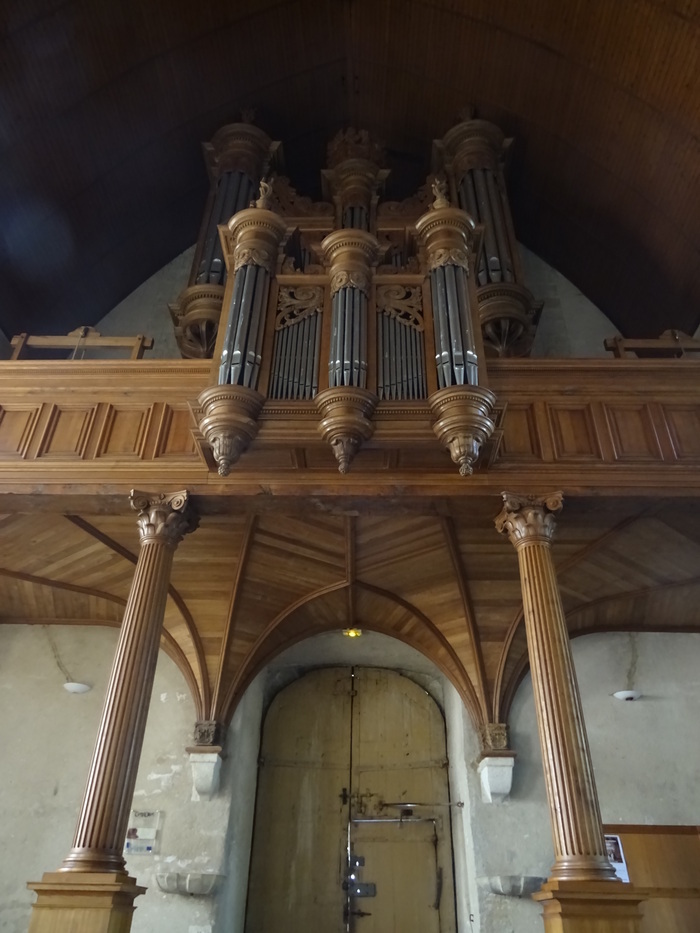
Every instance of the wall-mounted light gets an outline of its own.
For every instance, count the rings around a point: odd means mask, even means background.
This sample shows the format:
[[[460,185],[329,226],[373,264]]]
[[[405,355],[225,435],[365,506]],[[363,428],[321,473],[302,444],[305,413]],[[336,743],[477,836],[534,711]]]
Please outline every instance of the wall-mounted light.
[[[70,693],[75,694],[80,694],[88,692],[92,689],[91,685],[83,683],[70,681],[63,684],[65,690]]]
[[[640,691],[634,690],[621,690],[613,693],[613,697],[619,700],[630,701],[635,701],[641,698],[642,695]]]
[[[352,638],[356,638],[362,636],[362,630],[358,628],[353,627],[342,630],[342,634],[347,637]]]

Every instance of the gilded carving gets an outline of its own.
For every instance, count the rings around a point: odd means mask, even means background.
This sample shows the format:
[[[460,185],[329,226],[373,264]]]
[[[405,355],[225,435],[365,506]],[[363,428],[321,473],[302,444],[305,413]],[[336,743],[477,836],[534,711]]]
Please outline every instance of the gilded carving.
[[[280,330],[307,317],[323,309],[323,286],[303,286],[283,286],[279,289],[276,321],[275,326],[276,330]]]
[[[461,266],[469,275],[469,264],[467,251],[460,247],[455,248],[439,248],[429,252],[428,267],[430,271],[442,266],[451,265]]]
[[[227,259],[232,256],[234,272],[245,265],[258,265],[266,269],[272,276],[276,272],[278,252],[280,244],[287,230],[286,222],[277,214],[263,207],[252,207],[239,212],[228,222],[228,236],[223,237]],[[264,191],[261,200],[265,198]]]
[[[363,159],[380,165],[383,160],[383,150],[381,145],[372,140],[367,130],[360,130],[350,127],[338,132],[328,145],[327,150],[328,165],[333,168],[350,159]]]
[[[159,541],[174,550],[182,538],[197,527],[198,521],[190,502],[187,490],[169,494],[154,494],[136,490],[132,490],[129,496],[131,507],[139,513],[137,520],[141,543],[149,541]]]
[[[379,251],[379,245],[375,237],[368,233],[358,230],[338,230],[326,236],[321,245],[324,257],[329,267],[331,295],[345,287],[355,287],[365,294],[369,293],[372,267],[376,261]]]
[[[409,286],[397,283],[396,285],[388,285],[378,286],[376,290],[376,307],[378,312],[382,312],[395,319],[405,325],[410,326],[420,331],[424,331],[424,322],[422,314],[422,290],[420,286]]]
[[[511,542],[516,548],[535,543],[549,545],[553,537],[556,525],[555,516],[561,511],[563,504],[563,496],[561,492],[554,492],[543,497],[503,492],[503,509],[494,521],[498,532],[507,534]]]

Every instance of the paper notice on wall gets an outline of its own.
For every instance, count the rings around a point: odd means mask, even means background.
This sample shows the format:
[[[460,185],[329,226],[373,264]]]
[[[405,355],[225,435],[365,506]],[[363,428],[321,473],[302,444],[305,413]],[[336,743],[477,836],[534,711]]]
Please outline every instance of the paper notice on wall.
[[[151,855],[158,851],[161,811],[131,810],[124,850],[125,854],[140,854]]]
[[[628,883],[630,881],[626,862],[620,837],[616,835],[607,835],[606,833],[605,838],[606,851],[609,859],[618,879]]]

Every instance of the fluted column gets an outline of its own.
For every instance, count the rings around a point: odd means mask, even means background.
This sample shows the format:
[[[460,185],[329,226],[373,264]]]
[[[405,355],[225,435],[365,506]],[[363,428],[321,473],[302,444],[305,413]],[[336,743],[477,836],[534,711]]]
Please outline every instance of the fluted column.
[[[552,826],[555,856],[550,879],[562,881],[592,881],[613,880],[615,876],[606,854],[597,793],[568,633],[551,554],[551,542],[555,527],[555,516],[562,508],[562,493],[555,493],[543,498],[503,493],[504,506],[496,521],[497,530],[508,535],[518,554],[527,640],[548,802]]]
[[[139,512],[137,521],[140,537],[140,550],[122,624],[85,791],[72,847],[62,864],[61,872],[123,872],[126,864],[122,855],[153,683],[174,552],[182,537],[196,526],[186,492],[157,496],[133,491],[130,498],[132,507]]]

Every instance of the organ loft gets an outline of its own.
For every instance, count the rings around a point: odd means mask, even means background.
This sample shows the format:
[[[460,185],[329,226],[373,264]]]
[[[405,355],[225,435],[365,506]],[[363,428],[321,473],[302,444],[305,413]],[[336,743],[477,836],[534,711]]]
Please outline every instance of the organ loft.
[[[22,521],[41,514],[41,531],[8,549],[8,576],[28,587],[61,585],[67,605],[62,615],[120,628],[72,843],[66,837],[62,861],[34,880],[30,933],[128,933],[140,897],[212,896],[235,933],[298,933],[313,927],[338,933],[449,933],[499,930],[493,898],[528,898],[526,921],[551,933],[689,933],[700,897],[696,882],[669,883],[668,865],[700,864],[696,831],[660,824],[657,839],[632,822],[612,827],[629,855],[629,883],[615,874],[571,647],[572,634],[658,630],[659,621],[620,594],[663,591],[676,631],[694,632],[692,530],[700,478],[696,341],[676,335],[636,348],[617,337],[616,358],[565,360],[530,356],[543,305],[528,289],[510,210],[506,176],[511,142],[495,124],[469,113],[434,143],[426,182],[403,201],[387,199],[388,161],[380,142],[363,129],[343,128],[329,140],[318,200],[299,193],[285,173],[284,147],[249,120],[225,125],[203,146],[210,188],[187,282],[169,308],[181,359],[147,358],[148,337],[138,336],[131,360],[20,360],[28,335],[16,340],[16,358],[0,367],[0,476]],[[138,768],[160,647],[168,655],[194,706],[193,739],[177,753],[191,766],[196,794],[168,814],[161,840],[182,820],[191,835],[225,797],[226,850],[213,870],[195,872],[196,852],[142,882],[123,853],[133,817]],[[511,740],[509,720],[524,682],[531,684],[542,794],[534,823],[553,855],[537,872],[524,866],[524,839],[508,842],[512,871],[476,869],[488,841],[503,846],[514,834],[495,814],[498,802],[518,799],[518,750]],[[331,645],[334,635],[377,639],[368,664]],[[40,579],[33,561],[79,551],[85,578],[72,576],[68,557]],[[279,658],[295,657],[296,675],[280,689]],[[676,564],[658,570],[654,554],[675,547]],[[243,714],[256,688],[262,697],[257,718]],[[423,680],[406,675],[407,658],[420,658]],[[625,560],[612,546],[625,534]],[[241,734],[257,752],[240,753]]]

